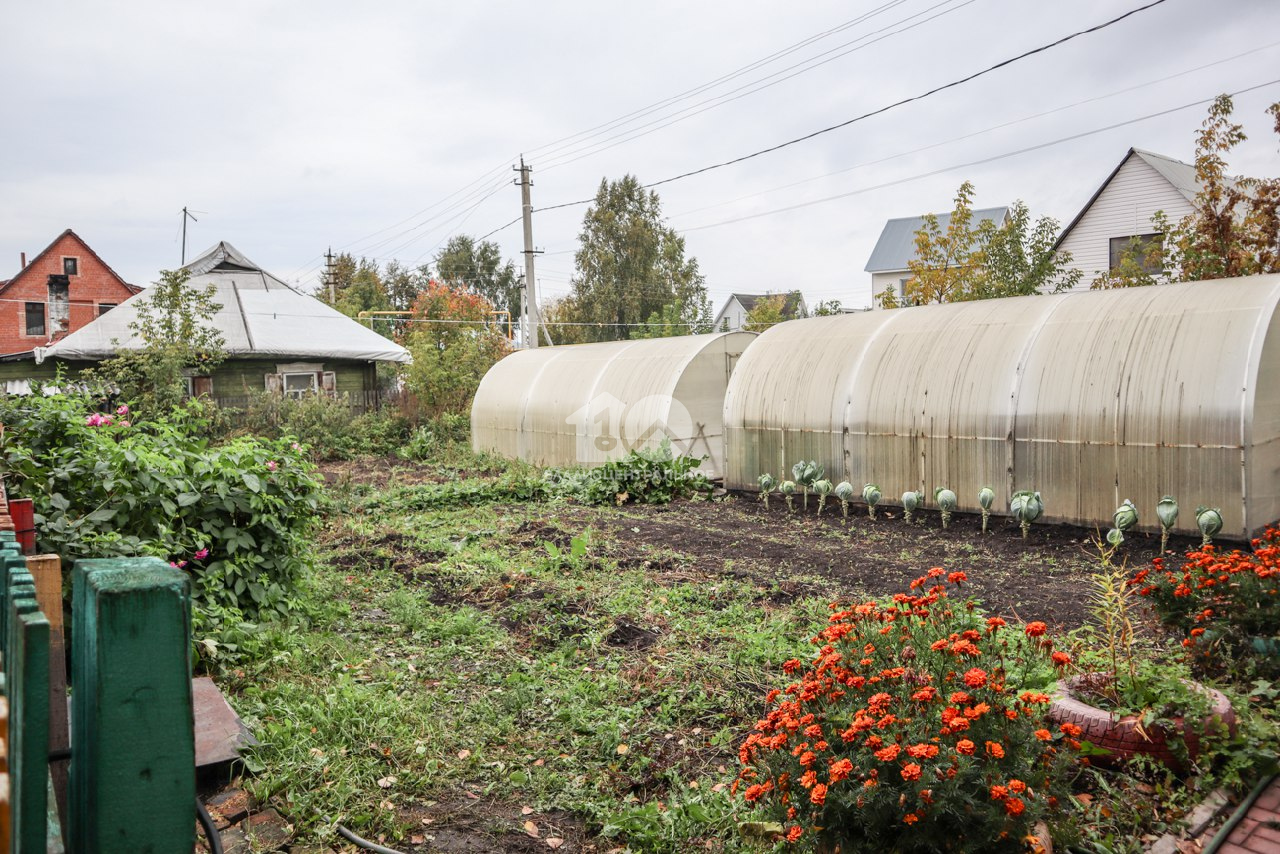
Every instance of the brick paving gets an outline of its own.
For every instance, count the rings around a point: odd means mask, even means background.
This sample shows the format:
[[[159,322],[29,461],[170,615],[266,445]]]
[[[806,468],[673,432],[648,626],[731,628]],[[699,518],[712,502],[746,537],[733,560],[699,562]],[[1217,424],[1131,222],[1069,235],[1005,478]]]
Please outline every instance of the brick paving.
[[[1219,850],[1220,854],[1280,854],[1280,777],[1276,777],[1261,795]]]

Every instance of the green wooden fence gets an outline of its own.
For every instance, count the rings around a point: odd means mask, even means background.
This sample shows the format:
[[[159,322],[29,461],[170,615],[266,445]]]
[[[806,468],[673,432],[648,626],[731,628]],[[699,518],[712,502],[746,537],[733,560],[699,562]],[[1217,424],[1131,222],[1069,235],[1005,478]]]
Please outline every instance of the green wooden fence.
[[[8,820],[0,813],[0,854],[43,854],[64,850],[73,854],[163,854],[193,851],[195,836],[195,767],[190,664],[190,594],[188,576],[157,558],[139,558],[77,561],[72,578],[70,767],[65,827],[61,826],[51,795],[50,754],[51,703],[67,702],[50,689],[50,649],[63,654],[38,603],[35,581],[10,532],[0,530],[0,655],[3,698],[8,710],[7,768]]]

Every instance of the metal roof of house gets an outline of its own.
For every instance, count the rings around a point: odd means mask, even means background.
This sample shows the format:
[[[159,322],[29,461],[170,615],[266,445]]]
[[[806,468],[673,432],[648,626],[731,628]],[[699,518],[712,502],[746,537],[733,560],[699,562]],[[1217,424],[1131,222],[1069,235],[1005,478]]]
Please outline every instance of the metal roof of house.
[[[752,311],[760,300],[775,297],[784,297],[784,302],[781,312],[784,318],[795,318],[803,306],[803,297],[800,291],[791,291],[784,293],[748,294],[738,293],[731,294],[730,299],[737,299],[743,310],[748,312]]]
[[[915,216],[888,220],[864,269],[872,273],[908,269],[908,262],[916,256],[915,235],[924,225],[924,216]],[[1008,206],[973,210],[973,227],[986,220],[1002,222],[1008,213]],[[950,213],[937,215],[939,227],[945,232],[950,220]]]
[[[409,351],[312,297],[298,291],[259,267],[228,243],[221,242],[183,268],[192,274],[186,286],[194,288],[214,286],[214,300],[220,307],[211,320],[223,336],[225,354],[234,357],[282,357],[410,363]],[[130,326],[138,318],[138,307],[151,297],[146,289],[54,345],[36,350],[37,363],[48,358],[76,360],[98,360],[110,357],[122,348],[140,349],[142,345]]]

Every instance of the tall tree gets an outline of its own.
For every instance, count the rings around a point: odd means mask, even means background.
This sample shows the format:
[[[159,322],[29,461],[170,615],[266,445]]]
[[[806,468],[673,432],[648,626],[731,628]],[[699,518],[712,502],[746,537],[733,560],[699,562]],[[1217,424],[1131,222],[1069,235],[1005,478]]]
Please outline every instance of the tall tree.
[[[627,175],[616,181],[602,180],[593,204],[585,213],[575,264],[577,272],[572,281],[574,311],[578,320],[599,325],[582,327],[588,340],[609,340],[630,338],[635,326],[672,303],[687,306],[701,305],[706,296],[705,283],[695,258],[685,258],[685,240],[663,222],[658,194],[644,189],[635,176]]]
[[[714,316],[712,305],[709,298],[704,297],[700,304],[687,306],[679,302],[669,303],[660,310],[649,315],[643,326],[632,330],[630,338],[654,338],[711,333]]]
[[[455,288],[463,288],[486,298],[496,310],[509,311],[514,318],[520,311],[520,289],[513,261],[503,260],[498,244],[488,241],[477,242],[469,235],[456,235],[449,240],[434,259],[434,267],[437,278]]]
[[[1120,267],[1098,278],[1092,287],[1101,289],[1151,284],[1159,282],[1204,280],[1280,272],[1280,178],[1233,178],[1226,173],[1226,155],[1246,137],[1242,125],[1232,122],[1233,102],[1225,93],[1215,100],[1197,136],[1195,163],[1198,186],[1191,213],[1175,224],[1160,210],[1153,218],[1154,229],[1165,237],[1162,242],[1132,241],[1120,259]],[[1280,135],[1280,101],[1267,108],[1276,133]]]
[[[743,329],[752,332],[763,332],[784,320],[784,310],[786,303],[786,296],[781,294],[764,296],[757,300],[754,305],[747,313]]]
[[[329,288],[322,288],[318,298],[349,316],[354,317],[361,311],[372,310],[391,310],[393,306],[376,261],[362,258],[358,261],[348,253],[342,253],[335,257],[332,275],[332,284],[335,298],[331,300]]]

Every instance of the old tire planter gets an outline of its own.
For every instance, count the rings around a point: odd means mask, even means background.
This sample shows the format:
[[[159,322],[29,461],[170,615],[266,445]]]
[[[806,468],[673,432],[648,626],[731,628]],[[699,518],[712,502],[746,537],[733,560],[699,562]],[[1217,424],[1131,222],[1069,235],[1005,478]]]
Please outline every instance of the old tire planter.
[[[1230,733],[1235,733],[1236,716],[1227,697],[1217,690],[1197,684],[1197,688],[1208,696],[1211,710],[1197,731],[1187,731],[1181,718],[1173,719],[1170,726],[1139,727],[1139,717],[1135,715],[1117,717],[1110,712],[1092,705],[1084,698],[1084,691],[1091,685],[1106,684],[1111,678],[1109,674],[1092,673],[1078,675],[1059,681],[1047,717],[1056,724],[1071,723],[1083,730],[1080,739],[1109,751],[1109,755],[1090,757],[1091,763],[1108,766],[1117,766],[1139,755],[1150,756],[1174,770],[1183,770],[1184,766],[1174,746],[1180,741],[1185,743],[1187,756],[1193,760],[1200,752],[1200,734],[1215,726],[1225,726]]]

